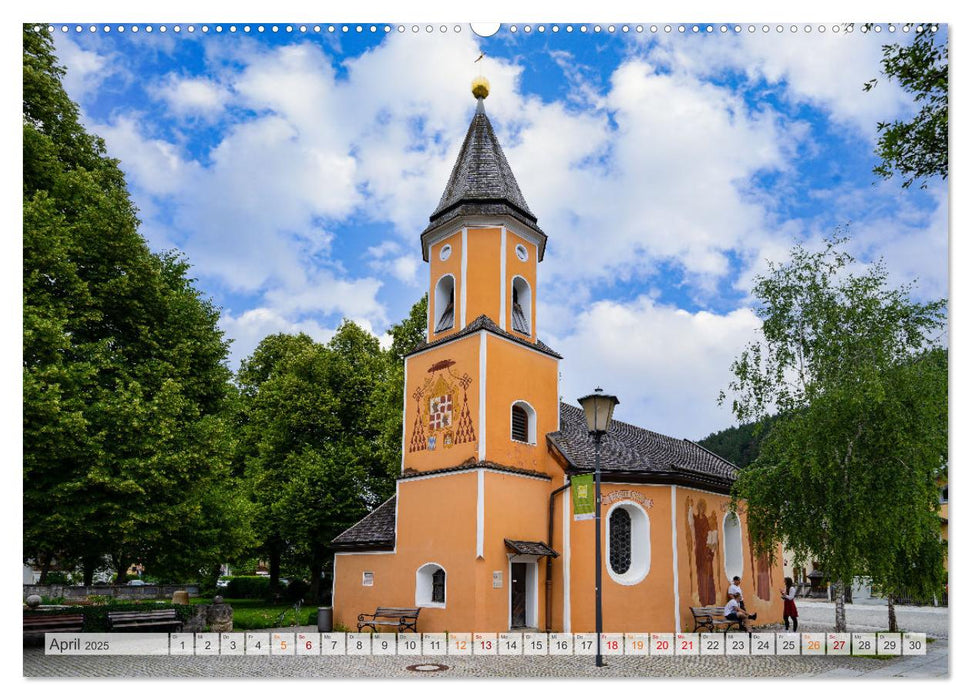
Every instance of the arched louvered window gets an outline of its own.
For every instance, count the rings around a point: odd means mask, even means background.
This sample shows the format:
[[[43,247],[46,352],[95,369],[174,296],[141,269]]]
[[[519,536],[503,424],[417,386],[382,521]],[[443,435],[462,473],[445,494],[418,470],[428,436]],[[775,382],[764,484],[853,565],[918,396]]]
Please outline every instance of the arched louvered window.
[[[450,275],[444,275],[436,285],[434,299],[434,312],[436,316],[434,327],[436,334],[453,328],[455,316],[454,303],[454,278]]]
[[[610,517],[610,537],[609,554],[610,566],[615,574],[625,574],[629,571],[631,564],[631,518],[629,512],[621,507],[614,510]]]
[[[511,416],[512,426],[511,435],[512,439],[522,442],[528,442],[529,434],[529,417],[525,408],[517,404],[512,407],[512,412]]]
[[[530,335],[531,303],[531,293],[529,285],[524,278],[518,276],[513,279],[512,290],[512,329],[524,335]]]

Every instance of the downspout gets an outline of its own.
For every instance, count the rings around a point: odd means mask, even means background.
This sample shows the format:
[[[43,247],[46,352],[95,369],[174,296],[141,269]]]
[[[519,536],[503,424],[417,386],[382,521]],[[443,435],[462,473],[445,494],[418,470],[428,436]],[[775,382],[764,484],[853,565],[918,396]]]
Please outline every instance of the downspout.
[[[546,632],[551,632],[552,604],[552,588],[553,584],[552,563],[553,557],[548,555],[546,558],[546,577],[545,588],[546,592],[545,605],[545,622]],[[554,529],[553,520],[556,495],[569,488],[571,484],[569,482],[551,492],[549,499],[548,522],[548,535],[547,544],[550,549],[552,549]]]

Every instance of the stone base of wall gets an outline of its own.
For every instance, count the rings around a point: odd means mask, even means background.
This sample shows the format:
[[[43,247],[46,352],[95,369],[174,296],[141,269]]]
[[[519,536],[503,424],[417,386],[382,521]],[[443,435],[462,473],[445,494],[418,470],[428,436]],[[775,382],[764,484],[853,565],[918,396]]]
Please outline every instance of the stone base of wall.
[[[184,590],[188,592],[190,597],[199,595],[199,584],[189,584],[126,586],[101,585],[85,586],[23,584],[23,597],[36,594],[46,598],[63,598],[67,601],[84,599],[90,596],[102,596],[125,600],[152,600],[156,599],[171,600],[173,593],[179,590]]]

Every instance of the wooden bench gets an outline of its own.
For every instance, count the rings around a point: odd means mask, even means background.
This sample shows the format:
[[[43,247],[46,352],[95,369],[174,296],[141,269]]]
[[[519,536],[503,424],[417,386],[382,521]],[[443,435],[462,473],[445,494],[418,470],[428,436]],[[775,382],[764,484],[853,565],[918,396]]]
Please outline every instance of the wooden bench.
[[[144,630],[168,630],[181,631],[184,622],[178,618],[175,609],[165,609],[161,610],[126,612],[108,612],[108,626],[110,631]]]
[[[45,633],[66,632],[81,632],[83,628],[84,618],[82,614],[56,614],[48,615],[25,612],[23,619],[23,637],[25,642],[43,642]]]
[[[738,621],[725,619],[724,614],[724,608],[720,606],[710,606],[706,607],[690,607],[690,611],[694,617],[695,623],[694,633],[702,629],[706,629],[711,632],[722,630],[727,632],[734,627],[741,631],[743,629]]]
[[[399,631],[410,630],[417,633],[416,625],[421,608],[402,608],[378,607],[373,614],[359,614],[357,628],[359,633],[368,626],[377,633],[377,626],[385,626],[396,627]]]

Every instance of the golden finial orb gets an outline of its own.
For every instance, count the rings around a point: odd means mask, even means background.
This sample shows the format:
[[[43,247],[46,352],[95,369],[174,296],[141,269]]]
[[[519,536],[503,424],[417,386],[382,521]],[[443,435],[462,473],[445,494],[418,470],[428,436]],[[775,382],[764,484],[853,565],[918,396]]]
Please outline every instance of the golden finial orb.
[[[479,99],[485,99],[489,94],[490,86],[489,82],[485,77],[479,76],[472,81],[472,94]]]

